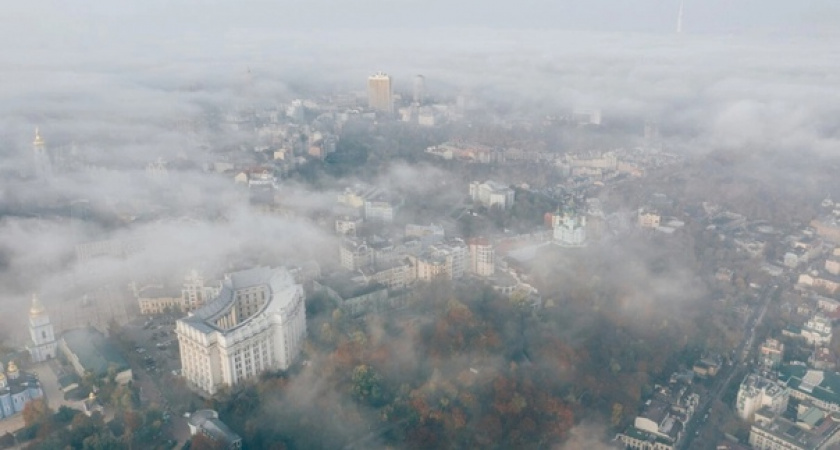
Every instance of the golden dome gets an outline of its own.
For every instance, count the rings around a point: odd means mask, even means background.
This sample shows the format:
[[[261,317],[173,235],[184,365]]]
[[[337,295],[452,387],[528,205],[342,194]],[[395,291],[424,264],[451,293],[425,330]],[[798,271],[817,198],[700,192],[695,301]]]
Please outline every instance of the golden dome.
[[[30,316],[36,316],[45,313],[45,309],[38,298],[37,294],[33,294],[32,299],[32,304],[30,310]]]

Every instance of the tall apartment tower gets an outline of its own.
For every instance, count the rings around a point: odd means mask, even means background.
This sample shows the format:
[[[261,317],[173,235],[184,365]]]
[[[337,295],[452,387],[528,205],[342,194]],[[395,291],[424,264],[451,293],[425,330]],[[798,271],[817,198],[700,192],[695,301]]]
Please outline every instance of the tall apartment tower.
[[[368,102],[369,108],[389,113],[393,113],[393,101],[392,80],[390,76],[381,72],[376,73],[368,78]]]
[[[425,95],[425,77],[422,75],[417,75],[414,77],[413,88],[413,102],[418,105],[420,105],[423,103]]]

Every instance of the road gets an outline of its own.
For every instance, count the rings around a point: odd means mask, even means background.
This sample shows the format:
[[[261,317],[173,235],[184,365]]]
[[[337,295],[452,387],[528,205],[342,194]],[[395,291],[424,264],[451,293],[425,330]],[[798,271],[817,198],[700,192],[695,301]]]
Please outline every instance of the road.
[[[749,366],[748,358],[752,351],[755,341],[756,330],[761,326],[770,303],[779,288],[778,286],[765,288],[762,292],[763,303],[760,309],[755,310],[751,317],[746,321],[743,338],[736,352],[737,360],[720,374],[716,383],[705,400],[703,400],[695,412],[692,419],[688,424],[685,430],[684,438],[677,448],[681,449],[700,448],[691,446],[695,437],[703,433],[703,427],[708,424],[704,421],[698,424],[709,412],[711,405],[723,395],[729,388],[733,380],[740,382]]]

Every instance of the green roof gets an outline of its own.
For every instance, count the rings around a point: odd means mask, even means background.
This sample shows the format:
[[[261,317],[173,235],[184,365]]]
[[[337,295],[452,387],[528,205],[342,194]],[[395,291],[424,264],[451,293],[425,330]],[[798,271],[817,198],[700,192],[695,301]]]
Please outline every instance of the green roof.
[[[92,327],[69,330],[63,334],[62,338],[71,352],[75,354],[83,368],[97,376],[103,377],[108,374],[108,370],[112,366],[119,372],[129,369],[129,365],[114,344],[107,340],[103,334]]]
[[[823,381],[809,393],[800,389],[800,385],[808,370],[807,366],[801,365],[788,365],[781,368],[779,372],[779,378],[786,383],[789,387],[806,393],[819,400],[840,405],[840,374],[828,371],[823,372]]]

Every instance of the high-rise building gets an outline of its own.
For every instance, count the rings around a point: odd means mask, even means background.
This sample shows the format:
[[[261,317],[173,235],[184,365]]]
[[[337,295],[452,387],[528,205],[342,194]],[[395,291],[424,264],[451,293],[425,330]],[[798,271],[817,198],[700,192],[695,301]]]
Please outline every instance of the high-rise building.
[[[425,96],[425,77],[422,75],[416,75],[414,79],[413,86],[413,102],[418,105],[423,104]]]
[[[379,71],[377,74],[373,75],[368,78],[368,102],[369,108],[389,113],[393,113],[393,93],[392,78],[388,75]]]
[[[37,295],[33,295],[31,307],[29,313],[29,326],[31,341],[29,348],[30,355],[33,362],[42,362],[54,358],[56,355],[57,342],[54,334],[54,330],[49,317],[39,299]]]
[[[303,288],[294,279],[288,270],[259,267],[234,273],[224,281],[219,295],[196,310],[187,317],[177,321],[176,330],[179,342],[183,375],[189,386],[205,395],[213,395],[223,386],[231,386],[268,370],[276,369],[285,370],[300,353],[306,333],[306,321]]]

